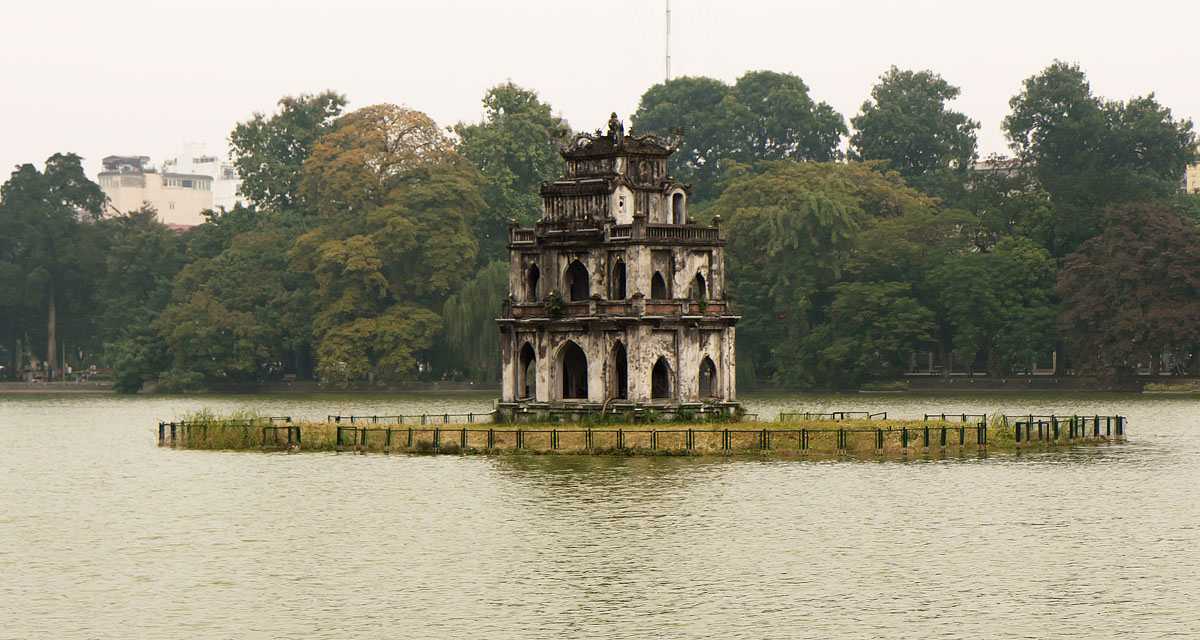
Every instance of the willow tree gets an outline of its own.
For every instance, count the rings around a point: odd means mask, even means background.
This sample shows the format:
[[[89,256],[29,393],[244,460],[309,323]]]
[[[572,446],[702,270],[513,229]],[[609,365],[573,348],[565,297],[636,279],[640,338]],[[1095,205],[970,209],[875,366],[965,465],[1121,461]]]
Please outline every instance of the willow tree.
[[[443,308],[443,315],[446,324],[444,337],[449,366],[458,368],[470,379],[482,382],[494,382],[499,380],[500,351],[499,336],[495,320],[506,295],[508,284],[508,263],[496,261],[489,264],[456,293],[448,298]]]

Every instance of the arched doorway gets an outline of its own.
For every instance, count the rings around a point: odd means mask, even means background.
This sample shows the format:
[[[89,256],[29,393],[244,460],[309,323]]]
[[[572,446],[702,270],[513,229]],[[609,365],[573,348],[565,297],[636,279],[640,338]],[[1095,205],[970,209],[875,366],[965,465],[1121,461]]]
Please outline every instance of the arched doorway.
[[[666,282],[661,273],[656,271],[652,276],[651,289],[651,299],[661,300],[669,298],[669,293],[667,287]]]
[[[586,301],[590,296],[590,284],[588,271],[579,260],[573,260],[566,270],[564,281],[568,290],[570,301]]]
[[[671,383],[670,368],[665,357],[659,357],[653,366],[651,378],[651,399],[667,399],[671,398]]]
[[[559,359],[560,363],[561,397],[565,399],[588,399],[588,366],[586,354],[576,343],[569,341],[561,349]]]
[[[701,362],[699,370],[699,394],[701,398],[713,398],[717,396],[717,371],[714,363],[709,357],[705,356]]]
[[[522,347],[519,354],[519,367],[517,379],[518,391],[517,395],[519,399],[531,399],[536,397],[536,354],[532,345],[527,341]]]
[[[628,365],[626,348],[622,342],[618,341],[614,345],[612,351],[612,391],[611,396],[615,399],[628,399]]]
[[[684,202],[685,197],[683,193],[677,192],[672,196],[672,209],[673,219],[675,223],[681,225],[686,223],[686,214]]]
[[[612,275],[610,281],[610,299],[615,300],[624,300],[626,297],[626,267],[623,260],[618,259],[612,270]]]
[[[539,292],[538,290],[540,278],[540,269],[536,264],[532,264],[528,269],[526,279],[526,293],[525,297],[527,302],[537,302],[539,299]]]
[[[691,294],[690,296],[693,301],[703,301],[708,298],[707,291],[706,281],[701,273],[697,273],[692,283]]]

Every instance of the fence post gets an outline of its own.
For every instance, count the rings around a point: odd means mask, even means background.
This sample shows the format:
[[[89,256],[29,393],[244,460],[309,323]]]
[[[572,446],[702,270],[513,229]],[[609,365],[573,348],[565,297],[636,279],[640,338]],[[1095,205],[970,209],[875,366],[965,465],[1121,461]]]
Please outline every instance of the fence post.
[[[386,454],[390,453],[392,442],[392,437],[393,429],[389,427],[385,429],[385,443],[383,452]]]
[[[517,429],[516,434],[516,449],[524,449],[523,442],[523,429]]]
[[[158,445],[163,446],[165,439],[165,423],[161,421],[158,424]]]
[[[412,427],[408,427],[407,431],[407,435],[406,448],[412,449],[413,445],[414,435]]]
[[[945,449],[947,445],[947,428],[943,425],[940,430],[940,448]]]
[[[923,427],[922,440],[923,448],[928,449],[930,446],[929,428],[927,426]]]
[[[986,424],[982,423],[977,427],[977,432],[978,446],[982,448],[986,447],[987,443],[987,429]]]
[[[491,449],[495,448],[495,443],[494,428],[489,428],[487,436],[487,448]]]
[[[882,428],[877,428],[875,436],[876,443],[876,447],[877,452],[882,452],[884,448],[884,433]]]
[[[1021,433],[1022,423],[1018,420],[1015,424],[1015,441],[1018,446],[1021,442]]]
[[[688,428],[686,435],[685,444],[685,448],[690,451],[694,448],[694,432],[692,428]]]
[[[625,449],[625,445],[624,438],[623,429],[618,429],[617,436],[618,443],[617,445],[618,449],[623,450]]]
[[[175,447],[177,443],[177,438],[176,423],[170,423],[171,446]]]
[[[440,450],[440,428],[435,427],[434,431],[434,435],[433,446],[435,450]]]
[[[1118,440],[1124,440],[1124,416],[1117,416],[1117,434]]]
[[[467,448],[468,438],[468,431],[466,427],[463,427],[461,433],[461,437],[460,448],[464,450]]]
[[[959,427],[959,446],[961,447],[965,446],[965,425]]]
[[[909,442],[908,431],[906,427],[901,427],[901,439],[902,449],[907,450],[909,447]]]

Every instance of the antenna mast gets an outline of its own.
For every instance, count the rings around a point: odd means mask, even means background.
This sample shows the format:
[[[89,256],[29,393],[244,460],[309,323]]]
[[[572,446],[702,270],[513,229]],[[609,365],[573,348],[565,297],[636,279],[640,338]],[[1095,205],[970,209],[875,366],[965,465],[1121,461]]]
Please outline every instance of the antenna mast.
[[[671,24],[671,17],[670,0],[666,0],[666,10],[665,14],[666,20],[665,58],[665,73],[666,81],[670,82],[671,76],[670,36]]]

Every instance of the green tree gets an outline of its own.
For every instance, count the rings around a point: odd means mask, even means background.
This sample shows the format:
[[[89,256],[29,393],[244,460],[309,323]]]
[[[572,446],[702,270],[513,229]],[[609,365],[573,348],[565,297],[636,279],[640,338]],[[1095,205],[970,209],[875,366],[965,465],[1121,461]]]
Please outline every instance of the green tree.
[[[900,282],[840,283],[832,288],[834,296],[830,307],[828,320],[798,342],[781,347],[792,352],[787,358],[803,365],[787,369],[786,382],[805,385],[827,385],[840,388],[855,388],[867,381],[893,379],[904,372],[908,366],[911,355],[919,346],[933,339],[935,324],[934,313],[920,304],[911,294],[909,284]]]
[[[763,71],[745,73],[732,87],[718,80],[701,77],[683,77],[653,86],[644,93],[632,119],[633,125],[639,132],[668,133],[678,128],[683,130],[682,148],[670,159],[670,170],[677,178],[694,185],[693,200],[699,204],[718,196],[725,162],[751,163],[764,160],[796,160],[827,161],[840,158],[839,142],[846,131],[844,119],[827,104],[812,100],[807,85],[795,75]]]
[[[152,207],[146,206],[139,210],[106,219],[99,223],[106,241],[105,246],[103,275],[98,284],[98,330],[104,345],[104,357],[114,370],[116,391],[128,393],[136,393],[145,381],[153,379],[170,364],[165,344],[153,329],[153,323],[169,302],[172,280],[185,263],[183,243],[179,235],[159,222]]]
[[[312,284],[309,275],[290,270],[290,249],[297,236],[294,230],[262,223],[259,228],[236,235],[227,249],[210,258],[200,258],[185,267],[174,280],[171,303],[156,322],[156,328],[170,349],[173,368],[178,372],[199,373],[207,384],[272,380],[288,370],[302,376],[307,373],[311,340]]]
[[[471,379],[480,382],[499,382],[500,351],[499,334],[496,328],[495,319],[507,294],[508,286],[508,262],[495,261],[488,265],[458,291],[446,300],[442,314],[445,320],[445,338],[448,366],[458,369]]]
[[[1006,238],[988,252],[972,252],[950,257],[929,274],[930,286],[937,292],[939,315],[950,327],[953,334],[949,344],[960,360],[971,364],[980,353],[985,357],[989,373],[995,376],[1008,375],[1015,368],[1023,369],[1054,348],[1056,307],[1054,300],[1055,262],[1046,251],[1035,243],[1025,238]]]
[[[1105,101],[1094,95],[1083,71],[1078,66],[1057,61],[1041,73],[1026,80],[1021,93],[1010,100],[1011,112],[1003,123],[1011,145],[1026,169],[1031,172],[1049,195],[1055,212],[1049,249],[1056,257],[1064,256],[1101,231],[1100,211],[1110,204],[1168,197],[1177,190],[1186,165],[1195,158],[1195,138],[1191,120],[1178,120],[1151,95],[1126,101]]]
[[[947,103],[958,97],[960,90],[933,72],[902,70],[892,66],[871,90],[871,98],[863,103],[860,113],[850,120],[855,132],[850,139],[850,157],[857,160],[880,160],[896,171],[914,188],[954,202],[961,197],[969,170],[976,157],[976,133],[980,125],[962,113],[948,109]]]
[[[317,140],[328,131],[347,103],[344,96],[331,91],[315,94],[304,94],[280,98],[278,112],[269,117],[261,113],[254,113],[250,120],[237,124],[230,136],[231,155],[241,181],[240,192],[259,208],[275,212],[290,211],[303,207],[299,195],[301,169]]]
[[[1197,372],[1200,343],[1200,232],[1167,204],[1132,203],[1109,208],[1103,216],[1104,232],[1089,240],[1065,260],[1057,280],[1057,290],[1064,306],[1057,325],[1067,341],[1075,368],[1119,378],[1130,373],[1138,363],[1148,364],[1157,372],[1162,354],[1171,353],[1184,360],[1191,353],[1191,370]]]
[[[712,207],[712,212],[728,222],[727,268],[731,293],[745,318],[739,325],[739,365],[754,370],[758,378],[793,384],[805,379],[801,355],[792,347],[823,322],[833,295],[831,288],[842,279],[860,230],[875,219],[897,218],[919,210],[933,210],[935,201],[905,186],[895,173],[884,174],[867,164],[765,162],[735,174]]]
[[[100,272],[101,255],[92,222],[102,214],[105,198],[99,187],[84,176],[80,157],[74,154],[55,154],[48,159],[42,172],[30,164],[20,165],[0,190],[0,227],[11,233],[4,242],[6,256],[0,258],[6,288],[26,294],[27,298],[16,304],[8,303],[25,322],[9,325],[10,336],[34,336],[45,340],[46,349],[40,354],[53,372],[60,372],[59,342],[69,339],[76,345],[92,341],[91,315],[94,276]]]
[[[509,219],[528,226],[540,218],[542,206],[539,190],[541,182],[555,179],[562,174],[564,163],[559,153],[560,146],[570,141],[571,129],[563,119],[552,114],[551,107],[539,99],[536,93],[509,82],[490,88],[483,98],[484,119],[476,124],[459,123],[453,130],[459,138],[458,152],[477,168],[485,180],[483,194],[487,206],[481,213],[476,224],[475,234],[480,244],[479,265],[506,258]]]
[[[477,212],[483,209],[480,174],[456,154],[441,130],[424,114],[391,105],[376,105],[342,116],[335,129],[317,144],[304,168],[303,192],[321,216],[316,227],[298,239],[291,253],[293,268],[312,275],[316,286],[313,331],[319,373],[323,381],[340,385],[362,380],[394,381],[414,377],[442,326],[441,318],[435,311],[472,271],[478,248],[472,233]]]

